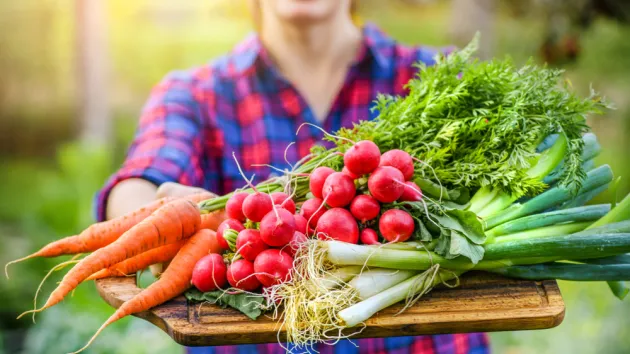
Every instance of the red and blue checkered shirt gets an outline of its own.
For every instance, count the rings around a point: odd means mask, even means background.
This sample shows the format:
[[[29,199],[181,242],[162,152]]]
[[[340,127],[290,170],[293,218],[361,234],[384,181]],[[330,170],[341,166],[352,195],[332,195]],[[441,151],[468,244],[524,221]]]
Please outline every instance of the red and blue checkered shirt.
[[[360,121],[374,118],[377,113],[370,110],[378,93],[405,95],[404,85],[417,73],[412,64],[419,61],[432,65],[435,54],[448,52],[450,48],[438,49],[404,46],[382,33],[376,26],[369,24],[363,28],[362,47],[325,121],[321,125],[316,119],[313,112],[299,93],[275,68],[256,35],[252,35],[237,46],[232,52],[209,63],[186,71],[175,71],[166,76],[154,89],[142,112],[138,128],[122,168],[113,175],[97,195],[96,210],[98,220],[104,220],[106,201],[111,190],[120,181],[130,178],[142,178],[157,185],[169,181],[204,188],[217,194],[224,194],[243,186],[245,182],[234,163],[233,152],[249,178],[254,175],[254,184],[270,177],[271,169],[262,165],[270,165],[283,169],[289,167],[284,155],[286,146],[295,142],[287,151],[287,160],[294,162],[309,153],[309,148],[322,139],[322,133],[314,127],[304,127],[296,137],[297,127],[306,122],[321,126],[327,131],[334,131]],[[318,350],[322,353],[401,353],[481,354],[488,352],[488,341],[485,333],[363,339],[341,342],[333,346],[322,345]],[[281,353],[285,351],[277,344],[189,348],[190,353]]]

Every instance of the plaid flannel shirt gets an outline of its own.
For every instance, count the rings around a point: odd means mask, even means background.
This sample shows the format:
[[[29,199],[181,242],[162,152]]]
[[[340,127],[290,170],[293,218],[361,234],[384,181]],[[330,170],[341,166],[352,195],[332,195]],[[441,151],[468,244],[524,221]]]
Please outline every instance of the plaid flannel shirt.
[[[117,183],[129,178],[142,178],[157,185],[169,181],[200,187],[218,194],[223,194],[243,186],[245,182],[239,173],[232,154],[236,156],[248,177],[254,176],[254,184],[268,178],[273,171],[266,164],[283,169],[289,167],[285,157],[285,148],[292,142],[296,141],[286,152],[288,162],[295,162],[308,153],[311,146],[321,141],[322,133],[314,127],[304,126],[296,137],[296,129],[303,123],[312,123],[332,132],[360,121],[374,118],[378,112],[371,112],[377,93],[405,95],[404,86],[417,72],[413,64],[419,61],[432,65],[436,54],[449,52],[452,48],[411,47],[399,44],[371,24],[363,26],[362,46],[323,124],[317,122],[313,112],[301,95],[275,68],[257,36],[252,34],[227,54],[207,64],[188,70],[171,72],[154,89],[142,112],[138,128],[123,165],[108,181],[96,197],[96,214],[99,221],[104,220],[106,202],[110,191]],[[489,352],[487,336],[481,333],[426,336],[360,339],[340,342],[334,346],[323,345],[317,349],[322,353],[401,353],[480,354]],[[189,348],[189,353],[281,353],[285,351],[277,344],[265,344],[196,348]]]

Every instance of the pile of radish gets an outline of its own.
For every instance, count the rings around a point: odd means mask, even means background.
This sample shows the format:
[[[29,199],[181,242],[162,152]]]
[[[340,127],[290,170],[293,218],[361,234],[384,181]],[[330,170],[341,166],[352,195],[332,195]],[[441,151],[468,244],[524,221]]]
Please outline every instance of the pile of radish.
[[[414,166],[412,156],[401,150],[390,150],[381,155],[379,148],[372,141],[365,140],[355,143],[344,155],[344,167],[340,173],[328,167],[318,167],[311,172],[309,185],[310,191],[314,198],[306,201],[299,212],[308,220],[309,232],[312,228],[319,239],[329,239],[351,243],[378,244],[381,237],[388,242],[404,242],[410,238],[415,229],[413,217],[404,210],[392,209],[382,212],[381,205],[398,201],[419,201],[423,198],[420,188],[413,182]]]
[[[309,237],[316,237],[322,240],[333,240],[356,244],[378,245],[381,239],[387,242],[403,242],[409,240],[415,229],[414,220],[407,211],[396,209],[383,210],[381,205],[399,201],[418,201],[422,199],[422,193],[419,187],[411,180],[414,174],[413,158],[403,150],[391,150],[382,154],[376,144],[367,140],[356,142],[344,155],[344,166],[341,172],[328,167],[316,167],[310,175],[309,188],[313,198],[306,200],[298,207],[290,195],[282,192],[267,194],[256,190],[252,193],[240,192],[234,193],[227,202],[225,208],[228,218],[217,228],[217,238],[226,253],[235,252],[228,258],[216,254],[206,256],[196,264],[193,274],[192,282],[201,292],[233,288],[245,291],[253,291],[289,280],[296,250]]]
[[[217,239],[226,255],[210,254],[197,262],[193,271],[192,282],[197,289],[204,292],[229,288],[252,292],[264,287],[272,286],[288,280],[293,266],[293,256],[300,243],[306,240],[305,231],[306,222],[301,215],[296,214],[296,204],[290,196],[282,192],[268,194],[256,191],[252,194],[240,192],[233,194],[226,204],[226,214],[228,218],[220,224],[217,230]]]

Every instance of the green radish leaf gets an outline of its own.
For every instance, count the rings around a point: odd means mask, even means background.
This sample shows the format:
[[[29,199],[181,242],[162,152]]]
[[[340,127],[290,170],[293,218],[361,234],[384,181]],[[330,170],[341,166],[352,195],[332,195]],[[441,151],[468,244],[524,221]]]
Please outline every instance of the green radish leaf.
[[[468,203],[464,204],[459,204],[454,202],[448,201],[446,201],[442,203],[442,205],[443,207],[449,209],[465,210],[469,205]]]
[[[462,234],[475,244],[483,244],[486,239],[483,229],[483,225],[475,213],[467,210],[450,209],[446,211],[446,215],[440,216],[436,216],[442,227],[457,231]]]
[[[420,230],[415,233],[420,235],[419,236],[419,240],[425,242],[430,242],[433,238],[432,234],[429,231],[426,227],[423,222],[419,221],[418,220],[419,229]]]
[[[442,198],[442,200],[452,200],[449,191],[444,187],[430,180],[421,178],[418,178],[413,181],[420,187],[423,194],[429,195],[435,198]]]
[[[453,189],[449,189],[434,182],[428,179],[419,178],[414,180],[414,181],[420,188],[423,194],[425,194],[437,199],[441,198],[442,202],[449,201],[459,204],[465,204],[469,201],[470,197],[470,193],[469,189],[465,187],[461,187]]]
[[[461,255],[466,257],[470,259],[473,264],[477,264],[483,257],[484,253],[484,249],[482,246],[471,243],[468,238],[459,232],[455,231],[451,231],[449,255],[445,258],[454,258]]]
[[[458,204],[463,205],[467,204],[469,202],[471,198],[470,191],[467,187],[462,187],[457,189],[459,195],[457,198],[453,197],[454,202]]]
[[[245,293],[233,294],[229,294],[217,291],[208,292],[204,293],[194,288],[192,288],[185,293],[185,297],[190,301],[195,302],[208,302],[222,307],[223,308],[230,307],[241,312],[251,319],[255,320],[263,313],[262,308],[265,303],[264,297]]]
[[[444,257],[448,258],[447,255],[449,253],[450,245],[450,232],[449,230],[445,230],[438,239],[436,246],[434,251],[440,255],[444,256]]]

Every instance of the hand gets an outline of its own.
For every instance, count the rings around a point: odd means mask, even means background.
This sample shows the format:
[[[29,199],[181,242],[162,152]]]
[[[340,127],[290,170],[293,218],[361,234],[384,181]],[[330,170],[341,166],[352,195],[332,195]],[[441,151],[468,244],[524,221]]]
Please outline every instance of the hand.
[[[156,198],[171,197],[183,197],[187,195],[194,194],[202,192],[209,193],[216,197],[217,196],[201,188],[188,186],[173,182],[167,182],[160,185],[157,190],[156,194]]]

